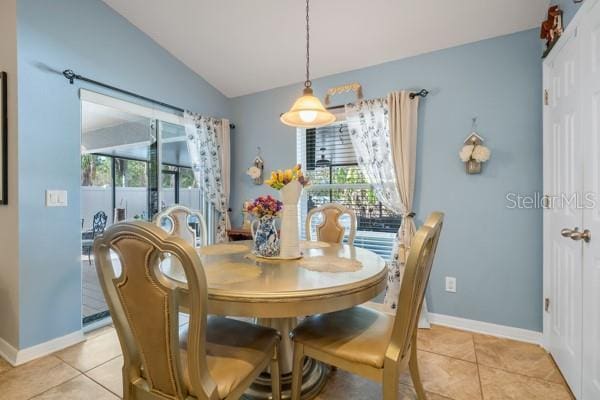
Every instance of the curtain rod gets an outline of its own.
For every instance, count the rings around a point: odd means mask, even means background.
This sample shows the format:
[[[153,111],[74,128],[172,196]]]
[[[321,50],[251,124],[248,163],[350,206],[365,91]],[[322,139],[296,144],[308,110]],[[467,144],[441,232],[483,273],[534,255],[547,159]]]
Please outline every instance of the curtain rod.
[[[81,75],[76,74],[73,70],[67,69],[62,72],[63,76],[68,80],[70,84],[74,84],[74,80],[80,80],[115,91],[152,103],[183,113],[186,111],[181,108],[156,100],[110,85],[85,77]],[[230,129],[235,129],[235,125],[230,123]]]
[[[429,91],[425,89],[422,89],[417,92],[412,92],[409,94],[409,98],[412,99],[416,97],[421,97],[426,98],[429,93]],[[339,109],[345,108],[345,105],[336,105],[338,106],[327,107],[328,110]]]

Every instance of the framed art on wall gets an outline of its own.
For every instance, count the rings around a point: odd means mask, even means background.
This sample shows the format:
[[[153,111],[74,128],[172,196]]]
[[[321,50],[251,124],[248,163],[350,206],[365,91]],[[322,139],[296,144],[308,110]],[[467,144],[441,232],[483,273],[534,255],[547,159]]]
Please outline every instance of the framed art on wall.
[[[7,195],[8,182],[7,181],[7,143],[8,127],[7,104],[7,76],[6,72],[0,72],[0,204],[7,204],[8,200]]]

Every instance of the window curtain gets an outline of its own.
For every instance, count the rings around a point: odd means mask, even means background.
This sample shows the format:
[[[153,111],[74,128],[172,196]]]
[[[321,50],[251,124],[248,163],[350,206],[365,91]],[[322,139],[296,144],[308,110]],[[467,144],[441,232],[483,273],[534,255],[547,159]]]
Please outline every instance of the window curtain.
[[[227,241],[228,212],[229,182],[229,120],[206,117],[186,111],[184,117],[187,145],[192,165],[194,176],[203,194],[219,214],[218,220],[216,225],[215,242],[219,243]],[[226,163],[227,167],[223,168]]]
[[[351,139],[362,171],[372,185],[379,201],[387,207],[403,217],[397,235],[392,254],[384,303],[389,310],[396,311],[403,271],[412,239],[415,232],[414,214],[412,210],[414,193],[418,111],[419,98],[410,99],[408,91],[391,92],[387,98],[362,101],[354,105],[346,105],[346,117]],[[426,307],[424,303],[420,326],[428,326]]]

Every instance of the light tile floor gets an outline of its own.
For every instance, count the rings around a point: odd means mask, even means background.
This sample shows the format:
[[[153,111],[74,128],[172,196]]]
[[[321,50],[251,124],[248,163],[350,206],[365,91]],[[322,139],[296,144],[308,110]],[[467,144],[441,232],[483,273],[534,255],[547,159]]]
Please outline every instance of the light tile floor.
[[[436,326],[429,330],[420,330],[418,338],[418,355],[422,378],[429,400],[567,400],[572,398],[561,376],[549,355],[538,346]],[[85,342],[51,355],[14,368],[0,358],[0,398],[14,400],[40,399],[73,400],[85,399],[116,400],[122,396],[121,375],[122,358],[114,328],[108,327],[89,334]],[[379,384],[348,374],[340,369],[331,373],[327,385],[316,399],[321,400],[373,400],[382,398]],[[399,400],[412,400],[416,398],[409,375],[404,373],[401,378]]]

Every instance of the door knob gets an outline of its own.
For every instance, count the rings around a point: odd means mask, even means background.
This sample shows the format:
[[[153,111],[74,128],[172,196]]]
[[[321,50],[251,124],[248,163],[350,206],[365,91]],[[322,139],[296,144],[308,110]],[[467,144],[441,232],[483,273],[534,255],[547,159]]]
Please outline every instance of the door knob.
[[[571,235],[578,232],[578,227],[576,227],[572,230],[567,228],[563,228],[560,233],[561,233],[562,236],[568,238],[572,238],[572,236]]]
[[[582,240],[587,243],[591,240],[591,232],[587,229],[586,229],[582,232],[574,231],[570,234],[570,238],[573,240],[577,241]]]

